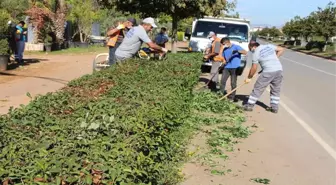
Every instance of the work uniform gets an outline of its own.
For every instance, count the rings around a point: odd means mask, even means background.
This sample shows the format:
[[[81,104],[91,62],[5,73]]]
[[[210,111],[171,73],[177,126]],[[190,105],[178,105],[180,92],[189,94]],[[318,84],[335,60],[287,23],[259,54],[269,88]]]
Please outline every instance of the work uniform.
[[[213,90],[215,90],[218,82],[219,80],[219,75],[218,70],[222,63],[214,58],[218,58],[218,56],[222,56],[223,55],[219,55],[220,52],[221,54],[222,49],[221,51],[222,44],[220,43],[221,39],[222,38],[217,38],[212,42],[211,46],[210,53],[219,53],[217,55],[209,59],[212,63],[211,69],[210,73],[213,77],[210,83],[209,84],[209,88]]]
[[[224,69],[223,70],[221,82],[221,91],[224,95],[225,91],[226,83],[229,77],[230,77],[231,81],[231,88],[234,89],[237,87],[237,76],[236,72],[238,67],[240,67],[241,63],[241,54],[238,52],[237,51],[240,51],[244,49],[238,45],[234,44],[233,44],[229,47],[224,49],[224,51],[222,55],[225,59],[226,61],[226,65]],[[234,99],[236,94],[236,91],[235,91],[230,95],[229,99]],[[236,52],[237,53],[233,53],[235,50]]]
[[[282,73],[283,70],[282,65],[276,54],[276,46],[268,44],[270,45],[261,45],[256,48],[252,58],[252,63],[255,64],[259,63],[262,69],[262,72],[255,83],[254,88],[250,96],[249,95],[248,105],[254,106],[268,85],[270,85],[270,99],[271,99],[270,103],[273,110],[278,110],[278,106],[280,101],[280,91],[283,77]]]

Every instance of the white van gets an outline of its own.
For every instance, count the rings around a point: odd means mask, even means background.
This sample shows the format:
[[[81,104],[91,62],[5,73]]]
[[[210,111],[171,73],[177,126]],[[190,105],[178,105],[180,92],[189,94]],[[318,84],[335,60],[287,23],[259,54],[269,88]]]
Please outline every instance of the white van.
[[[189,46],[188,50],[192,52],[204,52],[206,48],[211,45],[211,41],[207,37],[210,31],[216,32],[217,37],[223,38],[224,37],[229,37],[232,43],[239,45],[248,52],[248,44],[251,37],[250,30],[250,21],[245,19],[227,18],[222,18],[207,17],[193,21],[192,30],[192,34],[190,39]],[[243,64],[246,64],[246,56],[243,54],[241,59]],[[203,64],[210,67],[212,63],[208,61]]]

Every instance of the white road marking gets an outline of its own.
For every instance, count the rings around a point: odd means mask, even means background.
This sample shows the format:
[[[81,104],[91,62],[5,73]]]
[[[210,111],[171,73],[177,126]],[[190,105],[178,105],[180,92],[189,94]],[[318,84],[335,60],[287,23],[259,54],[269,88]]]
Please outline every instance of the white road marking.
[[[336,161],[336,152],[328,143],[323,140],[319,134],[314,131],[306,122],[302,119],[288,106],[282,101],[280,101],[280,105],[298,122],[306,131],[309,134],[313,137],[316,142],[322,146],[331,157]],[[268,92],[271,92],[269,91],[271,90],[267,89]]]
[[[321,72],[325,74],[330,75],[336,77],[336,75],[322,70],[318,69],[308,65],[303,64],[287,58],[282,56],[281,58],[282,58],[290,62],[297,63],[295,64],[301,65],[314,70]]]

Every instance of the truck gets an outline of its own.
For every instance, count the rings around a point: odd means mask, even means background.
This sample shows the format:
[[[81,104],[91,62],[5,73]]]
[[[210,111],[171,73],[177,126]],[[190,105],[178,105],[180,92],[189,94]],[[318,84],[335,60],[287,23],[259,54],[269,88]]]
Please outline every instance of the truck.
[[[221,38],[226,37],[230,38],[231,43],[239,45],[248,52],[248,43],[251,38],[250,27],[250,21],[246,19],[230,18],[205,17],[203,18],[194,20],[192,26],[192,32],[189,44],[188,50],[191,52],[205,52],[206,48],[211,47],[211,41],[207,38],[208,34],[212,31],[216,33],[218,38],[219,37]],[[246,64],[246,56],[242,54],[241,58],[242,62],[242,67],[245,68]],[[210,66],[212,65],[211,61],[206,61],[202,64],[205,66]]]

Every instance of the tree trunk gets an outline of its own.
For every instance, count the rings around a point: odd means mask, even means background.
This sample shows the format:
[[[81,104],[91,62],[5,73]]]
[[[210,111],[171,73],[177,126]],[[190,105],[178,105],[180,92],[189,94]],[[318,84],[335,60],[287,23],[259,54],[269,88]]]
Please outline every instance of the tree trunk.
[[[329,37],[326,36],[325,39],[325,44],[323,50],[323,52],[326,52],[327,48],[327,44],[328,44]]]
[[[83,34],[83,32],[81,31],[79,31],[80,39],[81,43],[84,43]]]
[[[171,49],[172,53],[177,53],[177,48],[176,46],[177,42],[176,44],[177,40],[177,35],[178,21],[178,17],[174,15],[173,14],[172,27],[172,45]]]
[[[56,6],[55,9],[56,9],[53,20],[54,26],[54,30],[56,37],[58,43],[63,43],[64,39],[65,26],[66,18],[66,10],[65,1],[63,0],[57,0],[55,6]]]

